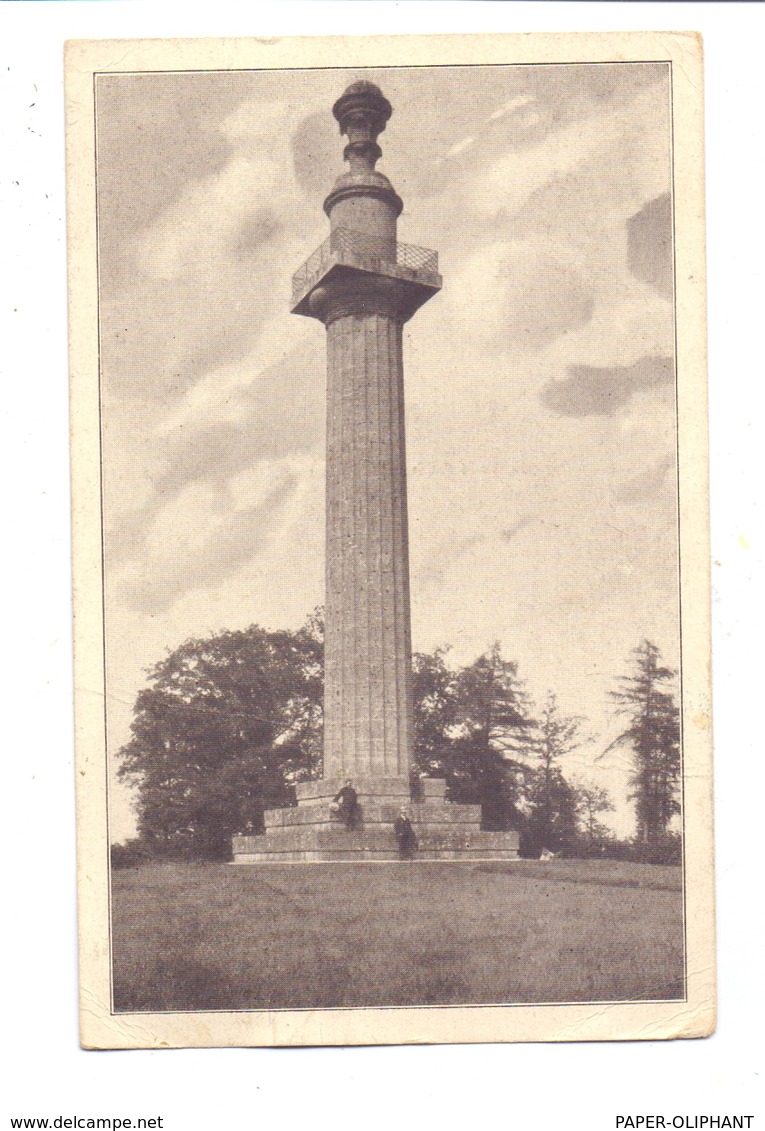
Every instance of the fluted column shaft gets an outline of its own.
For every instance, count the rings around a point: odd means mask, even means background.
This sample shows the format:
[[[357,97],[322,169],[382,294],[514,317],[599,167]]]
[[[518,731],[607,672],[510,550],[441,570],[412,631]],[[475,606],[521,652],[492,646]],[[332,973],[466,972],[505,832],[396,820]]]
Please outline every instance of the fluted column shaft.
[[[411,673],[411,646],[401,317],[369,311],[346,313],[327,321],[328,375],[325,706],[324,777],[391,777],[408,775],[413,733]]]

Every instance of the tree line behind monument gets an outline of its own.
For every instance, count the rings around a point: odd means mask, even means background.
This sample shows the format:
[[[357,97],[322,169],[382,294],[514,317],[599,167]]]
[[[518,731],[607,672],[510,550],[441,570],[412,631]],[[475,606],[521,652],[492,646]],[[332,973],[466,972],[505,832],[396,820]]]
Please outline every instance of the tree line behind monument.
[[[678,812],[681,765],[680,718],[673,692],[674,672],[662,664],[658,648],[646,639],[632,652],[626,671],[610,693],[612,704],[626,726],[609,748],[624,744],[631,752],[630,802],[634,803],[637,831],[633,841],[619,841],[600,818],[615,807],[604,788],[563,773],[562,758],[591,740],[584,719],[562,713],[552,691],[537,708],[528,696],[514,660],[504,659],[499,643],[465,667],[451,668],[446,647],[413,656],[415,739],[412,769],[412,797],[417,800],[417,781],[429,777],[446,778],[448,800],[481,806],[483,829],[520,831],[521,855],[539,856],[541,852],[628,857],[660,863],[680,862],[680,837],[670,829]],[[227,859],[233,834],[262,832],[264,810],[294,803],[294,783],[322,776],[323,622],[317,611],[299,631],[268,631],[256,625],[184,642],[148,671],[148,685],[137,696],[129,741],[120,752],[120,778],[135,788],[138,838],[112,848],[113,865],[128,865],[147,857],[176,856]]]

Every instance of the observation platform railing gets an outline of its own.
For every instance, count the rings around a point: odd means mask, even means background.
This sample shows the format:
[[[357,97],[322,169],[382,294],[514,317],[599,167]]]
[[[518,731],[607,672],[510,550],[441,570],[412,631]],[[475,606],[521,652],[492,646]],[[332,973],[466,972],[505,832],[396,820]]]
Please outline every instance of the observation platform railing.
[[[438,252],[420,246],[397,242],[394,249],[383,246],[367,234],[343,227],[337,227],[312,254],[294,275],[292,281],[292,292],[293,304],[298,303],[302,297],[330,266],[347,260],[349,265],[374,270],[391,266],[404,269],[413,279],[434,285],[439,285]]]

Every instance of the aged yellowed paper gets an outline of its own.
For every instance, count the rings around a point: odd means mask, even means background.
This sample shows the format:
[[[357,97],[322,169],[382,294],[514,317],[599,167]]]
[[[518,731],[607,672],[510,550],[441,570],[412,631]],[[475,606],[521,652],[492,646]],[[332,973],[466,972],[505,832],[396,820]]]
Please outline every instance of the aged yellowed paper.
[[[674,1038],[708,1035],[715,1012],[701,41],[695,34],[633,34],[74,42],[67,46],[67,124],[82,1044],[92,1048]]]

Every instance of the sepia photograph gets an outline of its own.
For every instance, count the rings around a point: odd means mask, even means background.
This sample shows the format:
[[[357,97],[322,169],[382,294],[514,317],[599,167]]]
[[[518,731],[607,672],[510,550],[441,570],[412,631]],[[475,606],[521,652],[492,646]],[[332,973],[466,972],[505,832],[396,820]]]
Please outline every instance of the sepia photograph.
[[[83,1043],[90,1047],[705,1036],[714,1025],[703,211],[700,44],[693,35],[631,36],[350,39],[68,45],[68,164]]]

